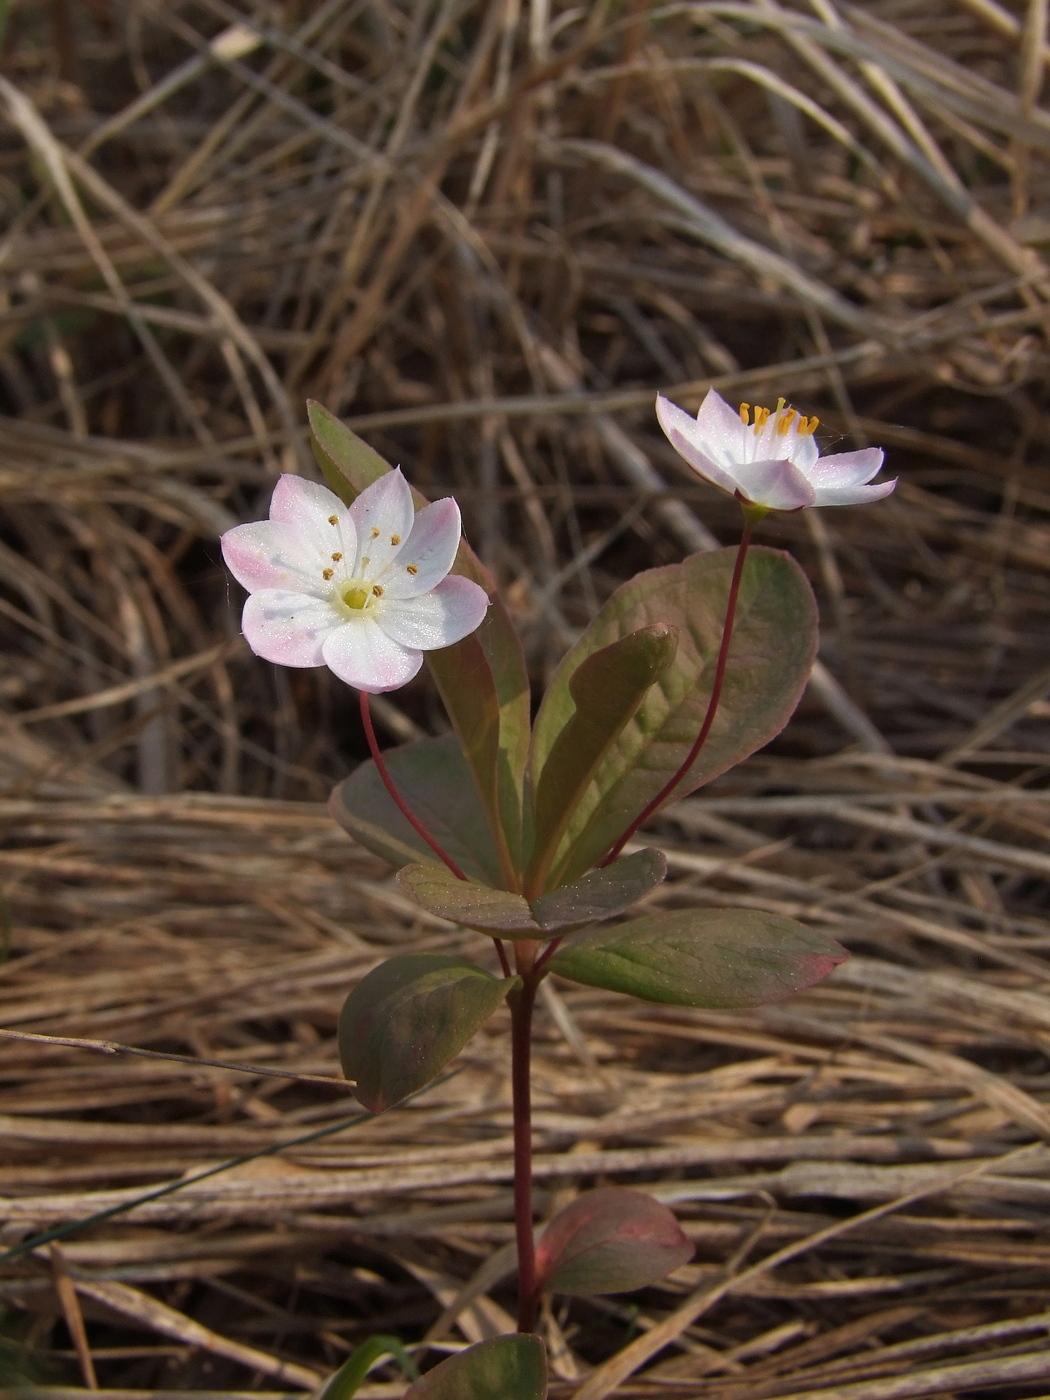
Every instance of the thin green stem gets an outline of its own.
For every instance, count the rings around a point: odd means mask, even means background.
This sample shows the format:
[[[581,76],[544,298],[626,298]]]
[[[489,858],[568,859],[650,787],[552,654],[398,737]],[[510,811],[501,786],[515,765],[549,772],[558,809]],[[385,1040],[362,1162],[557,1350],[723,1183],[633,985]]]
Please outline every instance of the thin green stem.
[[[600,863],[603,868],[616,859],[634,834],[672,795],[691,768],[709,736],[720,702],[726,671],[744,563],[754,528],[754,520],[745,514],[745,523],[737,553],[728,596],[726,614],[708,707],[698,735],[688,755],[675,773],[635,819]]]
[[[372,758],[389,795],[399,810],[417,833],[436,854],[458,880],[467,881],[468,877],[458,865],[432,836],[411,810],[398,791],[379,749],[372,722],[367,691],[359,691],[361,719]]]

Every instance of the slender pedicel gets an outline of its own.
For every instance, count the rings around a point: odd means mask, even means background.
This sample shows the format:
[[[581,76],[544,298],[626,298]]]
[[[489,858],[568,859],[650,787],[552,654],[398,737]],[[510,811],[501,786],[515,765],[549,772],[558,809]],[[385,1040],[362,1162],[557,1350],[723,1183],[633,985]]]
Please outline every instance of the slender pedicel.
[[[640,827],[664,804],[694,763],[708,737],[716,715],[723,687],[744,562],[754,528],[754,519],[745,512],[745,523],[738,549],[728,597],[726,615],[708,708],[696,740],[686,759],[675,773],[626,830],[600,863],[600,867],[605,867],[618,857],[626,844]]]
[[[402,814],[420,836],[442,861],[458,880],[467,881],[468,877],[457,864],[431,835],[403,800],[395,785],[379,749],[371,719],[368,692],[359,691],[360,711],[363,725],[372,758],[389,795]]]
[[[524,964],[528,959],[527,945],[518,945],[516,953],[523,984],[508,997],[512,1026],[512,1068],[515,1228],[518,1258],[518,1332],[535,1332],[539,1309],[535,1253],[532,1189],[531,1088],[531,1044],[533,1009],[540,978]]]

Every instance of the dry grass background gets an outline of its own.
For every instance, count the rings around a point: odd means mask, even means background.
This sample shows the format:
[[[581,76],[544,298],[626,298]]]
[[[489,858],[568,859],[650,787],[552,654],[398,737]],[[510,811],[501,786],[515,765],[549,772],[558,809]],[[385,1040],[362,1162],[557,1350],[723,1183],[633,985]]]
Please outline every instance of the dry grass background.
[[[673,871],[657,902],[748,902],[831,929],[856,956],[812,994],[750,1014],[690,1013],[557,985],[540,1024],[538,1147],[544,1211],[594,1181],[637,1182],[677,1207],[698,1254],[664,1286],[633,1297],[559,1305],[546,1319],[558,1398],[1033,1396],[1050,1380],[1050,964],[1046,898],[1050,721],[1049,114],[1038,104],[1050,57],[1045,0],[767,0],[663,5],[517,0],[284,0],[17,0],[0,55],[0,497],[0,801],[3,934],[0,1219],[3,1364],[49,1398],[303,1394],[371,1333],[428,1341],[422,1360],[509,1327],[510,1150],[505,1028],[496,1021],[470,1046],[457,1075],[393,1116],[362,1123],[335,1067],[333,1022],[345,988],[390,948],[458,948],[464,934],[409,907],[317,805],[362,751],[343,692],[327,673],[276,671],[245,654],[215,541],[229,523],[260,516],[278,470],[310,470],[302,403],[317,396],[433,493],[453,489],[519,620],[538,684],[609,589],[636,569],[735,538],[735,507],[684,474],[653,425],[655,387],[694,407],[710,383],[750,403],[785,396],[821,416],[823,441],[886,444],[902,487],[878,508],[780,517],[763,528],[809,569],[824,610],[823,660],[800,712],[777,744],[657,827]],[[442,722],[423,686],[388,699],[378,712],[392,742]],[[396,1370],[379,1368],[361,1397],[400,1396]]]

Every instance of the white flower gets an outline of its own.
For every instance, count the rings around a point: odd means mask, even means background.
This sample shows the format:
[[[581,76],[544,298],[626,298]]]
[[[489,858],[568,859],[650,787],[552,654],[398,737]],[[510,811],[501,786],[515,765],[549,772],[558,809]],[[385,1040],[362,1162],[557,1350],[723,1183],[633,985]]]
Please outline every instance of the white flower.
[[[242,630],[253,652],[268,660],[291,667],[326,666],[358,691],[380,692],[402,687],[420,670],[424,652],[452,645],[476,629],[485,616],[489,597],[477,583],[449,573],[459,545],[461,525],[457,502],[447,497],[414,512],[411,490],[399,470],[392,470],[365,489],[349,507],[325,487],[292,475],[282,475],[274,491],[268,520],[237,526],[222,536],[222,552],[228,568],[250,594],[243,609]]]
[[[712,483],[754,505],[772,510],[794,510],[804,507],[859,504],[879,500],[892,492],[897,480],[869,485],[883,463],[884,452],[878,448],[821,456],[813,435],[819,420],[803,417],[780,400],[776,412],[742,403],[737,413],[713,390],[709,390],[695,418],[659,394],[656,409],[659,421],[671,444],[693,470]]]

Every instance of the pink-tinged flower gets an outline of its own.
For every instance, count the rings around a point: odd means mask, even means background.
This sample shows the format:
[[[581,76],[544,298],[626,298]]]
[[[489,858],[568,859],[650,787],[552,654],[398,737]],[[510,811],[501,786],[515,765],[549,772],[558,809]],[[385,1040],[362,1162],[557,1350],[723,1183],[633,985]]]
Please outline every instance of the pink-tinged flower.
[[[443,648],[464,638],[481,624],[488,606],[487,593],[473,581],[450,574],[461,536],[460,512],[454,499],[444,498],[415,513],[411,492],[400,470],[390,471],[364,490],[349,507],[325,487],[293,475],[282,475],[273,493],[269,520],[237,526],[222,536],[222,552],[228,568],[249,593],[242,615],[242,632],[256,655],[293,668],[326,665],[342,680],[359,690],[375,693],[402,687],[418,673],[426,651]]]
[[[769,510],[794,510],[804,507],[860,504],[882,499],[893,491],[897,480],[869,485],[883,463],[884,452],[878,448],[821,456],[814,437],[818,419],[802,417],[781,399],[776,410],[741,404],[739,411],[732,409],[715,390],[709,390],[695,418],[659,394],[656,406],[658,420],[672,445],[692,469],[707,480],[752,505]]]

